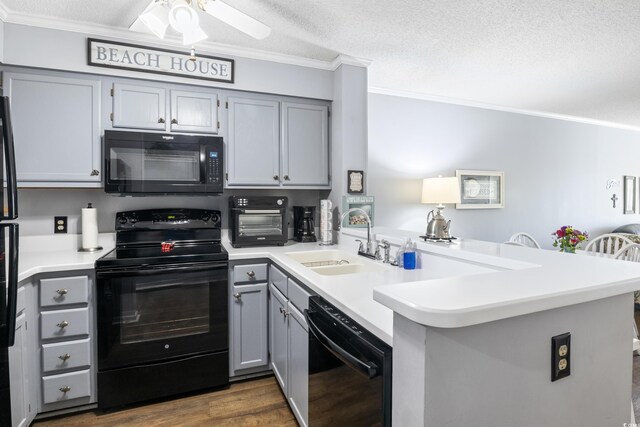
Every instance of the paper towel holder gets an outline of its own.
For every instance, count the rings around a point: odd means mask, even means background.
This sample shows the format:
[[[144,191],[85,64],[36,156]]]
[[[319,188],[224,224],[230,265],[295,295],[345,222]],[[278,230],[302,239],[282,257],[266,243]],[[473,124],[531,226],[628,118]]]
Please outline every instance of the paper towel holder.
[[[78,250],[78,252],[89,252],[89,253],[93,252],[97,252],[103,250],[103,247],[101,246],[95,246],[97,247],[88,248],[80,247]],[[88,203],[87,209],[94,209],[91,203]]]

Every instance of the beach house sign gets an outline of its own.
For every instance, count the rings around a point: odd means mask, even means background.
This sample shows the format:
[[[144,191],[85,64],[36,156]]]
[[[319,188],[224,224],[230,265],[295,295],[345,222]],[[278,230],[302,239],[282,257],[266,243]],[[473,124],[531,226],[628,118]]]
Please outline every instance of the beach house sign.
[[[144,72],[148,72],[209,80],[228,83],[234,83],[234,60],[203,55],[197,55],[193,61],[188,52],[173,51],[123,43],[88,38],[88,65],[93,66],[113,68]]]

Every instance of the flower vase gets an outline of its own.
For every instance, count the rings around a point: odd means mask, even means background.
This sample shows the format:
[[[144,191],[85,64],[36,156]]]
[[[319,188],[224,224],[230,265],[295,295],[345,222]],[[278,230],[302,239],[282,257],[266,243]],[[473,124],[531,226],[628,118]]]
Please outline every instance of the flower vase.
[[[573,253],[574,255],[576,251],[576,247],[574,246],[565,246],[562,250],[562,252],[569,253]]]

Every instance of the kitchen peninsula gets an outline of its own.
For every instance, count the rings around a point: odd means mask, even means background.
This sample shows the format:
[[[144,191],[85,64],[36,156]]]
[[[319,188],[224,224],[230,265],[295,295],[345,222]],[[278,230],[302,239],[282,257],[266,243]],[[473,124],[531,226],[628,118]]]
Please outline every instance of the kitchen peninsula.
[[[364,259],[355,261],[373,269],[369,272],[339,275],[322,275],[296,261],[300,255],[322,256],[338,252],[356,257],[357,239],[365,234],[356,230],[343,230],[339,245],[324,248],[315,244],[289,244],[283,247],[260,247],[236,249],[225,243],[231,262],[267,260],[300,283],[309,294],[321,296],[393,348],[393,408],[394,426],[441,426],[472,422],[476,425],[536,425],[543,418],[552,426],[580,416],[582,425],[605,425],[624,420],[628,415],[631,386],[631,292],[640,286],[640,266],[591,256],[572,255],[464,239],[452,245],[419,243],[419,270],[405,270]],[[69,237],[25,237],[20,267],[20,281],[25,284],[36,274],[90,269],[96,254],[78,255]],[[557,382],[550,381],[551,336],[571,332],[571,375]],[[394,251],[412,233],[377,228],[377,238],[390,241]],[[101,235],[101,241],[107,248],[113,245],[110,235]],[[594,394],[589,406],[577,392]]]

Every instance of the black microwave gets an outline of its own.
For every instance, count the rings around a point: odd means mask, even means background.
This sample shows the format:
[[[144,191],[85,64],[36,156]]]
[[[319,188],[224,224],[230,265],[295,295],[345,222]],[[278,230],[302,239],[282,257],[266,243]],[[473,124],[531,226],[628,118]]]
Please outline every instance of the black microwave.
[[[126,195],[146,195],[161,194],[214,195],[223,193],[223,137],[139,132],[113,131],[106,130],[104,139],[105,179],[105,192]]]

